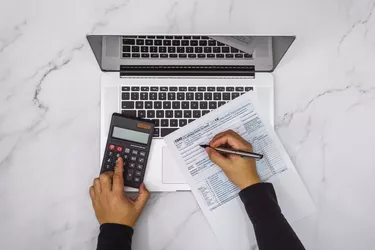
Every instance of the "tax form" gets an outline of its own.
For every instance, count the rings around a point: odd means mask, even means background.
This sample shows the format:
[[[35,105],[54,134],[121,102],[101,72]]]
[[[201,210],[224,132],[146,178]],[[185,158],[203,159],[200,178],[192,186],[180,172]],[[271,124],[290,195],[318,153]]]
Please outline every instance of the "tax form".
[[[253,151],[265,156],[256,162],[257,170],[262,182],[269,182],[273,183],[282,212],[290,223],[303,218],[314,212],[315,207],[304,185],[276,134],[272,128],[259,112],[260,108],[254,93],[249,92],[241,96],[165,137],[165,141],[181,170],[208,222],[223,249],[245,249],[256,249],[256,242],[253,228],[238,194],[240,190],[230,182],[220,168],[211,162],[201,144],[208,144],[216,134],[230,129],[236,132],[253,145]]]

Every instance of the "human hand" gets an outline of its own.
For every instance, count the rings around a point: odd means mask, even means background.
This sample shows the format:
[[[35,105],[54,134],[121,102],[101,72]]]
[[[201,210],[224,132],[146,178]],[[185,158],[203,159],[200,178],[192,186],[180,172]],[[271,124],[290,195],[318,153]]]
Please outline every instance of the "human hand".
[[[231,130],[230,130],[217,134],[211,141],[209,145],[213,148],[208,147],[207,146],[206,151],[211,161],[220,167],[224,172],[230,181],[234,184],[238,186],[241,190],[247,187],[260,182],[260,179],[257,173],[255,161],[254,159],[243,157],[237,155],[229,154],[225,156],[213,149],[214,148],[219,147],[223,145],[228,145],[232,148],[237,150],[241,150],[245,151],[252,152],[252,146],[239,135]]]
[[[90,197],[91,197],[96,216],[100,224],[109,223],[113,223],[125,225],[133,227],[137,221],[150,195],[144,184],[141,184],[138,197],[134,200],[130,199],[126,196],[124,191],[123,168],[123,160],[120,156],[116,163],[116,167],[114,172],[112,171],[101,174],[99,178],[94,179],[94,185],[90,187]]]

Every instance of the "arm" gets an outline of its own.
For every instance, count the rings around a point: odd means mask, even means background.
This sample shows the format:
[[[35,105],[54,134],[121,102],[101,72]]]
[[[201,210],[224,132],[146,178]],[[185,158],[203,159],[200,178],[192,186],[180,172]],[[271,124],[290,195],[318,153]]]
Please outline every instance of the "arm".
[[[236,133],[230,130],[215,136],[210,143],[211,148],[205,148],[212,162],[219,166],[231,181],[241,189],[240,196],[244,204],[249,217],[253,225],[258,245],[260,250],[270,250],[281,249],[296,250],[304,249],[302,244],[282,214],[279,206],[277,200],[272,184],[266,183],[260,183],[260,179],[257,173],[255,160],[241,157],[237,155],[232,155],[224,156],[212,149],[224,145],[229,145],[234,149],[252,152],[252,146]]]
[[[239,195],[245,206],[248,216],[253,224],[259,249],[264,250],[284,249],[293,250],[300,250],[305,249],[297,236],[281,212],[279,205],[278,206],[276,195],[272,184],[268,183],[257,183],[242,190]]]
[[[116,165],[115,172],[107,172],[100,175],[100,177],[94,180],[94,185],[90,187],[90,194],[97,219],[101,225],[98,240],[97,250],[131,250],[131,245],[133,232],[133,228],[141,213],[149,197],[149,193],[143,183],[140,187],[138,197],[134,200],[127,198],[124,191],[123,168],[123,158],[118,158]]]

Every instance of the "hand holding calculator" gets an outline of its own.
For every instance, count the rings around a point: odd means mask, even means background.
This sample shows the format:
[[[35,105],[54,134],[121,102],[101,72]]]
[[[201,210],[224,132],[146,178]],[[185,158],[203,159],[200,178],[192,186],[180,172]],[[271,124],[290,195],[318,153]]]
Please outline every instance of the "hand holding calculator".
[[[124,169],[123,175],[124,179],[124,185],[131,187],[138,188],[143,181],[144,177],[151,144],[154,127],[154,124],[151,122],[135,118],[126,117],[120,114],[114,113],[112,117],[107,142],[100,173],[103,173],[107,171],[114,171],[114,170],[118,157],[122,157],[124,161],[123,165]]]

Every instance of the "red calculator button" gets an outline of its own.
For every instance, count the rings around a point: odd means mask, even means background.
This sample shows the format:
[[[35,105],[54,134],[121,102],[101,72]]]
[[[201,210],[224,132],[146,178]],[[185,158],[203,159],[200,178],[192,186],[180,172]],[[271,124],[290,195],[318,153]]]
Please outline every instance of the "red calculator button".
[[[117,146],[116,149],[117,152],[122,152],[123,151],[123,147],[119,146]]]
[[[115,145],[110,145],[108,146],[109,150],[114,150],[115,149]]]

